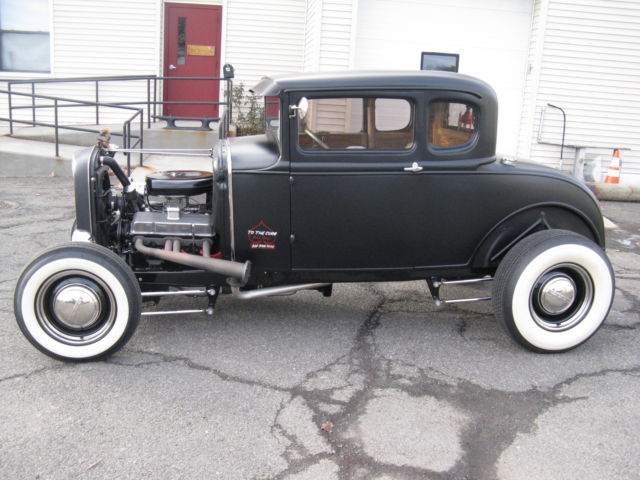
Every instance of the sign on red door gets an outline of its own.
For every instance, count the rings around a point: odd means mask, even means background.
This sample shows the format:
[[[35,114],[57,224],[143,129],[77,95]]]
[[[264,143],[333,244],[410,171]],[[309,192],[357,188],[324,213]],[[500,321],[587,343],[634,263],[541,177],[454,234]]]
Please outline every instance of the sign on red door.
[[[216,6],[166,3],[165,8],[165,34],[164,77],[220,77],[221,6]],[[211,80],[174,80],[169,78],[164,81],[164,101],[187,102],[219,101],[220,82]],[[164,115],[175,117],[217,117],[219,110],[217,105],[164,104]]]

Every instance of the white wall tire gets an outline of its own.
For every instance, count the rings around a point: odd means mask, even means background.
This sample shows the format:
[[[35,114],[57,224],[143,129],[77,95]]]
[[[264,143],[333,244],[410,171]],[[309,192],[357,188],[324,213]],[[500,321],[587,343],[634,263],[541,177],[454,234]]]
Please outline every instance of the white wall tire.
[[[598,245],[583,236],[563,230],[550,230],[536,233],[524,239],[509,251],[499,266],[494,279],[493,298],[494,311],[512,338],[530,350],[543,353],[563,352],[574,348],[588,340],[602,325],[611,307],[614,293],[614,275],[609,261]],[[556,290],[552,282],[559,286]]]
[[[72,242],[44,250],[24,268],[18,280],[14,298],[14,310],[19,327],[30,342],[47,355],[62,360],[80,361],[101,358],[118,350],[130,339],[139,321],[141,305],[141,295],[137,281],[129,267],[122,259],[106,248],[90,243]],[[79,293],[81,302],[69,297],[71,292]]]

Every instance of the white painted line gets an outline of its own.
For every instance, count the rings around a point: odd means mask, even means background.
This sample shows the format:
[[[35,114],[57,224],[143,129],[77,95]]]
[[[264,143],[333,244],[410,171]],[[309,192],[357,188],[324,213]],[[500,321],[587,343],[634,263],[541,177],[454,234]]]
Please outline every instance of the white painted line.
[[[618,228],[618,226],[606,217],[603,216],[603,218],[605,229],[614,229]]]

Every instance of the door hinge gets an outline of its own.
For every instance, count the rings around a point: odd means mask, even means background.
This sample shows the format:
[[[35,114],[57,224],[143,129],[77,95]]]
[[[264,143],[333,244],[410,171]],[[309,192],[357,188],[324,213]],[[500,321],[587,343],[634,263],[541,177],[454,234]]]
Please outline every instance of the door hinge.
[[[289,180],[290,185],[292,185],[296,182],[295,181],[293,176],[291,176],[290,175]]]
[[[293,244],[295,240],[295,235],[293,234],[291,234],[289,238],[290,244]]]

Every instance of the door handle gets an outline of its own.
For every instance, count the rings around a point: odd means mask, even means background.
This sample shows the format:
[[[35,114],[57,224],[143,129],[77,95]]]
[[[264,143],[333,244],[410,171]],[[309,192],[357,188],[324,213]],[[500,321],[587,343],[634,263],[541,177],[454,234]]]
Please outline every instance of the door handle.
[[[168,67],[169,70],[175,70],[178,68],[175,65],[171,64]]]
[[[417,162],[413,162],[411,166],[409,167],[404,167],[404,171],[412,172],[414,173],[422,171],[423,169]]]

